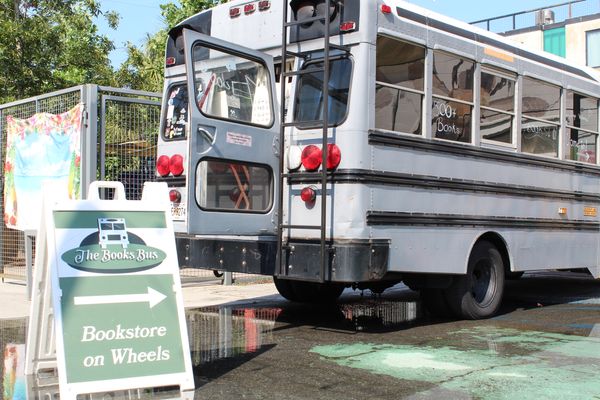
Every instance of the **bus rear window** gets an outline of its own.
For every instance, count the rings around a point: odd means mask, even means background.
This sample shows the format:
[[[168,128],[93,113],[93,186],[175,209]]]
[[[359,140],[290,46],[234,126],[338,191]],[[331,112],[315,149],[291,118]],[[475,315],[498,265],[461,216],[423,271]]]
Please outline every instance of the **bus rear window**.
[[[197,43],[193,48],[194,66],[195,99],[198,109],[206,116],[240,123],[265,127],[270,127],[273,122],[273,108],[271,102],[271,86],[268,69],[261,61],[247,58],[239,55],[213,49],[209,49]]]
[[[166,113],[164,122],[163,137],[165,140],[186,139],[186,128],[188,121],[188,93],[186,85],[180,85],[169,88],[166,103]]]
[[[198,204],[203,210],[254,212],[263,213],[268,212],[272,205],[273,187],[272,173],[269,167],[239,162],[216,160],[203,160],[198,165],[197,169],[196,196]]]
[[[324,72],[321,70],[324,66],[324,61],[306,63],[303,69],[310,71],[312,68],[316,72],[309,72],[298,77],[298,87],[295,104],[294,119],[297,122],[306,122],[306,128],[319,125],[315,122],[323,119],[323,88]],[[352,63],[350,59],[344,58],[330,61],[328,94],[328,118],[329,126],[336,126],[341,124],[346,117],[352,68]]]

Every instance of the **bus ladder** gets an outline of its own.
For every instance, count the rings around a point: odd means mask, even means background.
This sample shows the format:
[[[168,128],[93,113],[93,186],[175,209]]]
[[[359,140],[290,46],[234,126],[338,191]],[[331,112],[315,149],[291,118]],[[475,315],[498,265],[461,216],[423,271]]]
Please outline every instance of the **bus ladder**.
[[[327,158],[328,154],[329,96],[330,50],[332,48],[347,52],[348,48],[330,43],[330,20],[329,15],[307,18],[300,21],[288,21],[288,0],[283,0],[282,50],[280,84],[281,93],[280,110],[280,161],[278,215],[278,250],[277,254],[278,264],[278,275],[288,278],[324,282],[328,277],[327,270],[333,247],[328,246],[326,229],[327,217],[326,209],[327,205]],[[284,154],[285,136],[286,128],[300,125],[307,124],[322,126],[322,158],[320,176],[321,209],[319,225],[296,225],[283,223],[283,188],[286,180],[290,175],[285,172]],[[286,110],[285,98],[287,78],[309,73],[323,72],[322,99],[322,118],[314,121],[292,122],[285,122]],[[288,57],[297,58],[307,58],[305,54],[288,51],[288,28],[320,20],[324,20],[323,68],[317,68],[301,71],[286,71],[286,62]],[[289,243],[291,239],[291,233],[288,237],[288,243],[283,244],[283,231],[292,229],[303,230],[320,230],[320,268],[318,277],[300,276],[289,276],[286,258],[282,252],[293,250]],[[331,0],[325,0],[325,10],[329,10]]]

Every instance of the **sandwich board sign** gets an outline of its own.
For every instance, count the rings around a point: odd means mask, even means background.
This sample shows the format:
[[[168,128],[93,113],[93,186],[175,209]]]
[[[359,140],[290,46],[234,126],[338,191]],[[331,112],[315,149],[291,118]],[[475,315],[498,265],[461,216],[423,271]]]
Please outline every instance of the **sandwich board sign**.
[[[51,202],[44,202],[44,215],[38,236],[38,245],[46,246],[46,255],[41,257],[43,250],[37,252],[36,258],[45,259],[46,273],[35,274],[43,279],[49,275],[51,282],[51,293],[55,332],[56,358],[61,399],[75,399],[77,394],[102,392],[127,389],[178,385],[183,392],[194,388],[187,331],[184,313],[178,264],[166,185],[161,183],[146,183],[141,201],[126,201],[122,184],[115,182],[92,182],[87,200]],[[103,186],[115,189],[115,200],[100,200],[98,192]],[[41,320],[34,306],[40,303],[35,297],[45,295],[37,290],[32,301],[32,323]],[[30,329],[29,334],[35,333],[52,337],[41,329]],[[42,282],[36,282],[36,287],[48,287]],[[27,356],[30,367],[32,357]]]

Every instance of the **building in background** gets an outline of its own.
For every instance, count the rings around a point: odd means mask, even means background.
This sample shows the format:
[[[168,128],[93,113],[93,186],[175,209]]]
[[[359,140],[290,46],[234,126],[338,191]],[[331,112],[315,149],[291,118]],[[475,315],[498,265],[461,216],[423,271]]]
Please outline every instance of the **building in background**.
[[[595,68],[600,74],[600,0],[577,0],[553,5],[543,8],[514,13],[473,22],[472,24],[495,32],[519,42],[525,47],[539,50],[543,50],[567,59],[573,62]]]

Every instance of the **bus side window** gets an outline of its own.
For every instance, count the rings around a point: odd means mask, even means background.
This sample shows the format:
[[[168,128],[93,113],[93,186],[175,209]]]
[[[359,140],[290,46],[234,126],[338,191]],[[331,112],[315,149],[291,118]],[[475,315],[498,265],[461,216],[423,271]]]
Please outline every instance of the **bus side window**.
[[[522,151],[528,153],[537,154],[554,157],[558,157],[558,151],[560,120],[560,88],[533,78],[523,77],[523,85],[521,131]]]
[[[460,57],[439,51],[434,51],[433,82],[432,121],[432,135],[436,138],[471,143],[471,126],[473,103],[473,94],[474,62]]]
[[[424,93],[424,71],[425,51],[423,47],[383,36],[379,36],[377,40],[376,71],[376,97],[375,124],[376,128],[396,131],[413,134],[422,134],[422,108]]]

